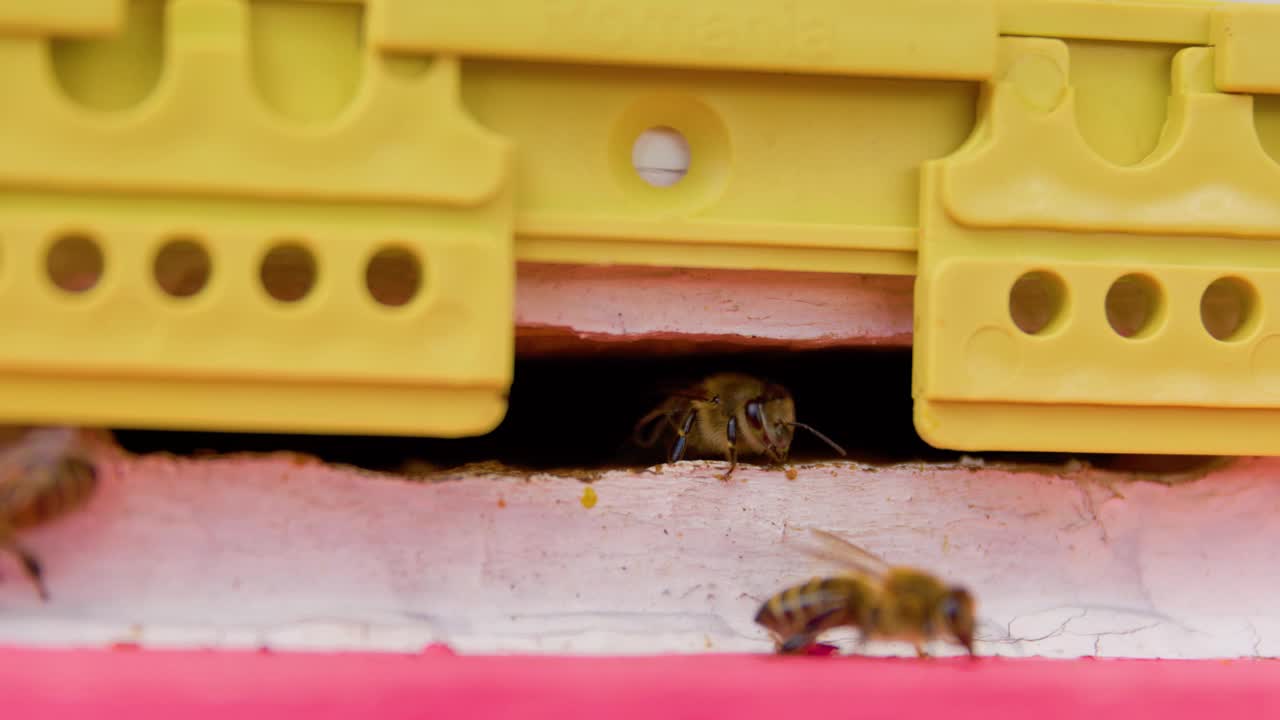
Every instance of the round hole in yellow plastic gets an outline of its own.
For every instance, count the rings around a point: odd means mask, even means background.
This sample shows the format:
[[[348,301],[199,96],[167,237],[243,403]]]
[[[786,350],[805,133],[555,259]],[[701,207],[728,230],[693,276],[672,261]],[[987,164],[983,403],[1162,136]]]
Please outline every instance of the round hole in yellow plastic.
[[[1164,307],[1162,292],[1155,280],[1147,275],[1137,274],[1127,274],[1116,280],[1108,290],[1105,300],[1105,310],[1108,323],[1117,334],[1127,338],[1139,338],[1149,335],[1159,326]]]
[[[96,241],[87,234],[77,232],[63,234],[56,239],[50,248],[46,258],[46,267],[49,277],[53,284],[64,291],[76,293],[85,292],[96,286],[103,275],[105,263],[103,254]]]
[[[639,176],[648,184],[655,187],[668,187],[674,185],[687,175],[691,162],[691,153],[689,143],[683,134],[670,127],[661,126],[650,128],[642,132],[636,139],[632,148],[632,164]]]
[[[1024,274],[1018,278],[1010,289],[1009,298],[1009,310],[1012,321],[1022,332],[1032,335],[1044,334],[1051,330],[1064,315],[1067,296],[1066,286],[1060,277],[1047,271],[1032,271]]]
[[[261,267],[260,278],[265,290],[273,299],[283,302],[295,302],[304,298],[314,287],[317,275],[317,267],[315,259],[308,249],[296,243],[282,243],[275,246],[264,256]]]
[[[175,238],[165,243],[156,255],[153,268],[156,282],[165,293],[175,298],[187,298],[195,295],[204,289],[210,279],[212,268],[210,256],[203,246],[192,238]]]
[[[402,247],[387,247],[378,251],[367,263],[365,276],[366,286],[372,297],[380,304],[391,307],[398,307],[409,303],[418,293],[422,284],[422,269],[421,262],[415,254]]]
[[[1237,277],[1222,277],[1211,283],[1202,294],[1200,306],[1201,320],[1206,331],[1214,338],[1221,341],[1233,341],[1242,339],[1250,334],[1255,321],[1258,301],[1256,290],[1249,282]]]
[[[619,113],[610,133],[608,161],[627,211],[650,218],[670,218],[674,214],[694,214],[712,204],[722,195],[734,171],[734,165],[729,131],[721,114],[697,96],[681,93],[660,92],[639,97]]]

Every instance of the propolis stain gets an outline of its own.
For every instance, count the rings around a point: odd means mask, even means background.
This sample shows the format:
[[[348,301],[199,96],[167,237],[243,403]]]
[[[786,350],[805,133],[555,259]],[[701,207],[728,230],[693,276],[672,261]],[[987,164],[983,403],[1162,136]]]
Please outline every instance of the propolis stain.
[[[581,499],[581,503],[584,508],[589,509],[593,508],[596,504],[598,499],[597,495],[593,487],[587,486],[584,490]]]

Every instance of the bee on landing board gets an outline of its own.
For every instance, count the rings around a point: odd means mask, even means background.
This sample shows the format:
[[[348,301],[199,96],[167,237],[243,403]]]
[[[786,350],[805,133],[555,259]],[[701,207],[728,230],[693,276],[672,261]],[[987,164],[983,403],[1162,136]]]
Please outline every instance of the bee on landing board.
[[[668,451],[668,462],[677,462],[687,455],[703,457],[723,456],[731,466],[721,479],[728,480],[736,468],[740,456],[762,456],[775,463],[785,462],[797,427],[809,431],[843,456],[846,451],[812,427],[796,421],[794,398],[785,387],[744,374],[720,373],[708,377],[695,385],[672,392],[664,402],[639,420],[634,429],[634,442],[644,448],[652,447],[665,433],[675,433]]]
[[[763,602],[754,619],[774,636],[778,654],[802,654],[815,644],[820,633],[839,627],[852,627],[860,632],[859,647],[871,640],[910,642],[920,657],[927,657],[924,644],[940,639],[959,643],[974,657],[973,638],[976,623],[975,600],[965,587],[947,584],[931,573],[915,568],[891,565],[867,551],[827,532],[811,530],[821,547],[807,550],[808,554],[837,564],[848,570],[846,574],[815,579],[785,589]]]
[[[99,477],[94,464],[75,451],[76,431],[70,429],[40,428],[29,433],[16,444],[0,453],[0,551],[12,553],[19,561],[25,573],[45,602],[49,599],[40,563],[33,553],[20,543],[17,536],[22,531],[54,521],[82,507],[96,490]]]

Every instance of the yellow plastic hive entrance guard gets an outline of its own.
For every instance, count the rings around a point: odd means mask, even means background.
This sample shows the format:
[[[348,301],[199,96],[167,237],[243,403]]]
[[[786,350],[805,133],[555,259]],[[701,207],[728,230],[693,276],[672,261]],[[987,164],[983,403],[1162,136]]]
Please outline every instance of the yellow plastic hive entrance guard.
[[[1256,77],[1249,71],[1214,69],[1219,47],[1187,47],[1174,55],[1167,121],[1152,152],[1128,167],[1108,162],[1091,149],[1078,131],[1067,44],[1057,39],[1002,39],[999,73],[984,89],[980,127],[962,150],[926,165],[916,304],[915,381],[917,429],[933,444],[955,448],[1048,449],[1168,453],[1273,454],[1280,415],[1280,270],[1280,166],[1269,156],[1256,133],[1253,97],[1218,92],[1215,78]]]
[[[370,53],[349,105],[329,123],[311,124],[282,117],[259,99],[248,5],[222,0],[131,3],[122,46],[98,48],[18,33],[0,37],[0,81],[10,96],[0,123],[0,420],[254,430],[459,435],[486,432],[502,419],[512,370],[514,269],[509,143],[474,123],[460,108],[456,58],[396,59]],[[2,27],[16,26],[28,3],[5,2]],[[157,52],[138,26],[164,18]],[[159,63],[152,88],[134,92],[151,59]],[[94,17],[118,3],[84,1]],[[81,5],[49,5],[74,19]],[[95,61],[123,56],[130,62],[101,67]]]
[[[788,0],[475,0],[466,4],[403,0],[0,0],[0,75],[11,97],[0,126],[0,421],[452,436],[484,433],[503,418],[513,359],[512,299],[515,261],[917,274],[915,378],[917,429],[936,446],[975,450],[1267,453],[1280,408],[1280,286],[1272,242],[1280,228],[1280,80],[1280,14],[1273,7],[1174,0]],[[675,141],[674,182],[655,183],[643,170],[642,141],[656,134]]]

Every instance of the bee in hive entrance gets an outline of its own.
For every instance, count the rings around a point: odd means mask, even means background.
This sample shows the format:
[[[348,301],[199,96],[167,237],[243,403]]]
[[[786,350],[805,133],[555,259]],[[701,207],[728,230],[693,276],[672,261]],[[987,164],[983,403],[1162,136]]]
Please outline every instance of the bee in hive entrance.
[[[0,458],[0,549],[16,556],[42,599],[47,602],[49,595],[43,579],[41,565],[35,556],[17,540],[17,533],[58,519],[83,506],[97,489],[99,477],[94,464],[73,450],[74,438],[68,443],[65,432],[77,433],[74,429],[40,428],[29,432],[16,444],[8,447]]]
[[[737,467],[739,456],[762,456],[775,463],[785,462],[797,427],[812,433],[842,455],[847,454],[841,447],[812,427],[796,421],[795,401],[787,388],[749,375],[734,373],[719,373],[707,377],[697,384],[674,391],[657,407],[640,419],[634,430],[634,441],[643,448],[653,447],[665,434],[673,436],[668,451],[668,462],[677,462],[686,456],[724,456],[731,465],[721,479],[728,480]]]
[[[959,643],[973,656],[973,638],[975,627],[975,602],[968,590],[960,586],[947,584],[932,574],[915,568],[892,566],[873,554],[830,533],[812,530],[822,547],[808,550],[808,554],[840,565],[849,572],[838,576],[818,578],[784,589],[764,602],[753,619],[774,636],[778,654],[800,654],[814,646],[820,633],[840,627],[851,627],[860,631],[860,644],[872,639],[911,642],[920,658],[926,656],[923,644],[938,639],[948,639]]]

